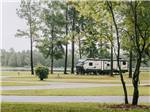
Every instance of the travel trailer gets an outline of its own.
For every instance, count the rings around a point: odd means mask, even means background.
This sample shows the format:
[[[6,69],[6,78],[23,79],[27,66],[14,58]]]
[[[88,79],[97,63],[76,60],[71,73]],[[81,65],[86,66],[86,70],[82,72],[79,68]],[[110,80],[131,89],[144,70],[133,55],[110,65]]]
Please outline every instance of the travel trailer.
[[[109,59],[82,59],[78,60],[78,61],[76,65],[76,73],[79,74],[86,74],[84,73],[91,74],[109,74],[111,71],[111,60]],[[126,60],[121,59],[119,60],[121,67],[122,73],[124,73],[128,71],[128,64]],[[113,73],[119,73],[119,69],[117,65],[117,60],[113,60]]]

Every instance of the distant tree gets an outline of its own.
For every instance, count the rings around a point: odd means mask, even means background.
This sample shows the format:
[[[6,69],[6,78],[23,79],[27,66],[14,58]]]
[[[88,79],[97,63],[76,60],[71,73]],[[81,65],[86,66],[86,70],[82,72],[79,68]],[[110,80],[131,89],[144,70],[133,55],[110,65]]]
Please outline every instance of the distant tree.
[[[92,19],[86,19],[84,22],[87,24],[84,26],[84,30],[81,35],[83,36],[82,40],[79,41],[83,44],[80,45],[81,48],[80,48],[82,52],[83,55],[88,57],[89,58],[95,58],[99,57],[98,50],[99,52],[98,47],[97,45],[99,44],[98,39],[98,33],[96,29],[97,28],[96,26],[96,22]]]
[[[17,66],[20,67],[22,66],[21,53],[19,52],[16,53],[16,58]]]
[[[5,49],[1,49],[0,52],[1,50],[0,56],[1,62],[1,66],[8,66],[8,56],[9,56],[7,51]]]
[[[93,38],[95,37],[90,37],[88,38],[82,42],[82,47],[81,47],[83,54],[84,55],[88,57],[89,58],[97,58],[98,56],[98,50],[96,46],[97,41],[95,41],[97,40]]]
[[[13,66],[13,67],[17,66],[17,62],[16,58],[17,60],[15,51],[12,47],[9,51],[10,51],[10,53],[8,61],[8,66]]]

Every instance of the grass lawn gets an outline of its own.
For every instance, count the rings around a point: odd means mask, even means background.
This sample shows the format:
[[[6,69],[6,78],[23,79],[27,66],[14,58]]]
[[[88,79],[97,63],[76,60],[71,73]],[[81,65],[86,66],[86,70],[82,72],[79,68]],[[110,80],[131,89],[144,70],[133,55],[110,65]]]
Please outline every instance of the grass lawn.
[[[2,91],[1,95],[10,95],[27,96],[122,96],[124,95],[122,87],[94,87],[92,88],[75,88],[67,89],[69,88],[65,89],[56,89],[40,90],[10,90]],[[146,96],[150,95],[150,87],[146,86],[141,86],[143,87],[139,87],[139,92],[140,96]],[[133,93],[133,87],[127,87],[128,91],[128,95],[132,95]]]
[[[92,103],[2,103],[1,108],[1,112],[148,112],[150,111],[150,107],[148,105],[142,106],[136,106],[126,105],[128,106],[120,105],[122,106],[115,104],[108,104]]]
[[[57,82],[55,81],[60,82],[81,82],[85,83],[83,82],[94,83],[121,83],[120,80],[120,76],[118,75],[116,75],[113,77],[106,75],[100,75],[96,76],[90,75],[70,75],[72,74],[65,75],[60,73],[57,73],[53,74],[49,74],[49,78],[44,81],[47,82]],[[9,78],[4,78],[1,80],[8,81],[22,81],[39,82],[39,81],[38,77],[35,76],[30,74],[30,72],[19,72],[19,75],[18,72],[1,72],[1,75],[4,76],[13,76]],[[140,80],[142,84],[142,80],[150,80],[150,72],[142,72],[140,75]],[[133,80],[128,78],[128,73],[126,73],[125,75],[124,73],[124,78],[126,82],[127,83],[131,83],[132,81]]]

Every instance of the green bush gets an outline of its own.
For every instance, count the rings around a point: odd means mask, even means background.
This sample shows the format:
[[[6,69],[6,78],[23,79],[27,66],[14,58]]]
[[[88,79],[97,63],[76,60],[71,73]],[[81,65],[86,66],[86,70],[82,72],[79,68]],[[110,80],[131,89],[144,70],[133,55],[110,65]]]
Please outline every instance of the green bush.
[[[42,65],[38,65],[35,69],[35,70],[36,75],[41,79],[39,80],[42,80],[46,78],[48,78],[49,71],[48,67],[46,67]]]

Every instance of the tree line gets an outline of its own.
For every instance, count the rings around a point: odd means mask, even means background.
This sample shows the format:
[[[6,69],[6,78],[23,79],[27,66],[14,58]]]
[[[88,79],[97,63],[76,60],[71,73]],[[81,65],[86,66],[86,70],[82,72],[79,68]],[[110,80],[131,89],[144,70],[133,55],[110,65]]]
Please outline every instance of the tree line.
[[[0,52],[1,50],[1,66],[6,67],[30,67],[30,50],[16,51],[12,48],[8,49],[10,50],[1,49]],[[41,52],[40,52],[36,49],[37,50],[33,50],[33,52],[34,58],[33,56],[34,67],[39,64],[41,64],[45,66],[48,66],[49,68],[50,64],[51,66],[50,61],[51,63],[50,58],[48,58],[46,59]],[[65,58],[65,56],[62,57],[64,58],[54,61],[54,67],[59,68],[64,68],[65,66],[64,62]],[[144,67],[150,66],[150,60],[147,59],[149,58],[145,58],[145,59],[142,64],[141,66]],[[71,67],[71,53],[70,50],[68,55],[67,59],[68,57],[68,62],[67,64],[70,69]],[[76,63],[80,57],[78,56],[80,55],[75,54],[75,65]],[[123,54],[126,55],[128,56],[128,54]],[[132,66],[135,67],[135,64]],[[105,54],[102,55],[105,56]],[[134,60],[133,62],[135,62]],[[110,53],[109,54],[110,56]]]
[[[105,58],[111,58],[111,74],[113,77],[113,62],[114,56],[116,57],[119,70],[119,73],[123,88],[125,97],[125,103],[128,104],[128,97],[125,81],[121,69],[119,61],[121,57],[122,52],[126,52],[129,56],[129,68],[130,78],[132,78],[134,90],[133,96],[133,100],[132,104],[136,105],[138,102],[139,93],[138,88],[140,71],[140,67],[145,57],[150,57],[150,15],[150,2],[146,1],[128,1],[126,2],[122,1],[118,2],[106,1],[68,1],[50,1],[46,0],[37,2],[29,0],[22,0],[20,7],[17,11],[18,16],[25,19],[28,27],[26,31],[18,30],[16,36],[23,37],[30,37],[31,47],[30,57],[31,65],[31,71],[34,75],[33,64],[33,56],[32,52],[33,48],[33,43],[36,43],[36,46],[39,50],[43,54],[45,58],[50,58],[51,64],[51,73],[53,73],[54,60],[62,59],[65,54],[65,66],[64,73],[66,74],[68,51],[68,45],[71,45],[71,73],[74,74],[74,61],[75,51],[78,52],[80,58],[84,57],[83,56],[91,58],[103,58],[103,53]],[[135,71],[132,70],[133,58],[135,61]],[[106,54],[109,52],[110,50],[110,56]]]
[[[1,49],[1,66],[6,67],[30,67],[30,50],[25,50],[16,52],[12,47],[10,50]],[[50,58],[45,59],[45,58],[42,53],[41,53],[37,50],[33,50],[33,52],[34,58],[33,56],[34,67],[39,64],[41,64],[45,66],[48,66],[48,68],[51,64]],[[54,61],[54,67],[59,68],[64,68],[64,56],[63,58],[56,61]],[[68,59],[68,64],[67,62],[69,69],[71,66],[71,55],[69,52]],[[75,63],[77,62],[78,58],[75,54]]]

